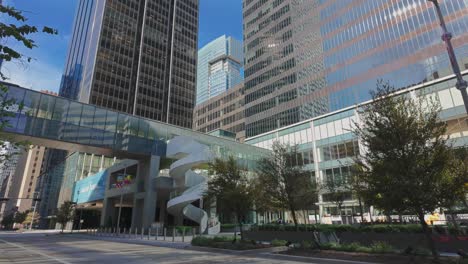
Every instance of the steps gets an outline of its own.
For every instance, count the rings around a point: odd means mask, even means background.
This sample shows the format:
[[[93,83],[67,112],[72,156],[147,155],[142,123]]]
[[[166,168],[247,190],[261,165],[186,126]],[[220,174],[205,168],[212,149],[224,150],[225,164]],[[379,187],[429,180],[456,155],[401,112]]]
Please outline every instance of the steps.
[[[178,159],[170,167],[169,172],[169,176],[173,178],[177,189],[185,189],[182,194],[169,200],[167,204],[167,212],[172,215],[177,216],[181,215],[199,224],[202,233],[207,232],[211,234],[219,233],[220,227],[220,223],[218,222],[208,228],[208,214],[200,208],[191,204],[194,202],[200,200],[207,189],[207,179],[202,175],[193,171],[193,168],[208,164],[213,157],[207,145],[200,144],[190,137],[178,136],[168,142],[166,153],[166,157]]]

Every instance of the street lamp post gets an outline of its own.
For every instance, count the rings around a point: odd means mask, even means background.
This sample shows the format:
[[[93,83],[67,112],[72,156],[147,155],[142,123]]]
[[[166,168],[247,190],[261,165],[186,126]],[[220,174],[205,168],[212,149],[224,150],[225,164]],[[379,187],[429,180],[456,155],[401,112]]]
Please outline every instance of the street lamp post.
[[[440,23],[440,25],[443,31],[442,39],[446,44],[447,50],[449,57],[452,69],[457,78],[456,87],[461,92],[466,111],[468,114],[468,96],[467,89],[468,85],[467,81],[463,79],[460,70],[451,42],[452,35],[447,29],[441,10],[439,5],[438,0],[427,0],[432,2],[436,10]]]
[[[32,200],[34,200],[34,207],[32,215],[31,222],[29,228],[29,230],[32,230],[32,228],[34,221],[36,211],[37,205],[37,203],[39,199],[36,198]]]

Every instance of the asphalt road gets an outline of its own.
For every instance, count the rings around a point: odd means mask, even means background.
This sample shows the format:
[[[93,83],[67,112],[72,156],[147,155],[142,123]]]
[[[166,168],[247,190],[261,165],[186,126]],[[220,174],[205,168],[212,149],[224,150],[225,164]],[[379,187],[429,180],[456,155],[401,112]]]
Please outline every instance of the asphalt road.
[[[336,264],[356,264],[360,262],[354,262],[326,260],[294,259],[267,254],[240,255],[210,252],[180,248],[180,243],[177,247],[149,245],[132,243],[128,241],[107,241],[79,235],[58,235],[32,234],[0,234],[0,263],[60,263],[64,264],[73,263],[160,263],[168,264],[183,263],[207,263],[256,263],[260,264],[273,263],[299,263]]]

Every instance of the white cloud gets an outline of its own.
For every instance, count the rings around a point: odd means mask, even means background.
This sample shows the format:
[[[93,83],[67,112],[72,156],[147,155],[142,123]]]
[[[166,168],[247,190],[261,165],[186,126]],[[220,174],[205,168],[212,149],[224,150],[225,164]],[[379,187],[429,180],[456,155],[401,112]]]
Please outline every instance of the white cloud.
[[[24,65],[18,63],[8,62],[4,62],[2,67],[2,71],[9,79],[6,81],[12,83],[17,84],[23,87],[32,89],[37,90],[47,90],[51,91],[58,92],[61,80],[62,73],[62,69],[53,65],[42,62],[36,61],[32,61],[30,64]]]

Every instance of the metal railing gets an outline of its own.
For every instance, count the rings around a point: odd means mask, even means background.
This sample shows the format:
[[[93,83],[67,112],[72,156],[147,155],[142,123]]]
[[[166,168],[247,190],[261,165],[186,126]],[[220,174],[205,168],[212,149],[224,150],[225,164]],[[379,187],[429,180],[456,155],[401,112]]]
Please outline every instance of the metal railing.
[[[190,242],[194,237],[198,235],[196,226],[190,229],[185,228],[179,229],[175,227],[167,227],[131,228],[120,228],[120,229],[113,227],[100,227],[98,228],[90,229],[86,229],[86,233],[91,236],[108,237],[113,237],[127,239],[154,240],[158,241],[179,242]]]

